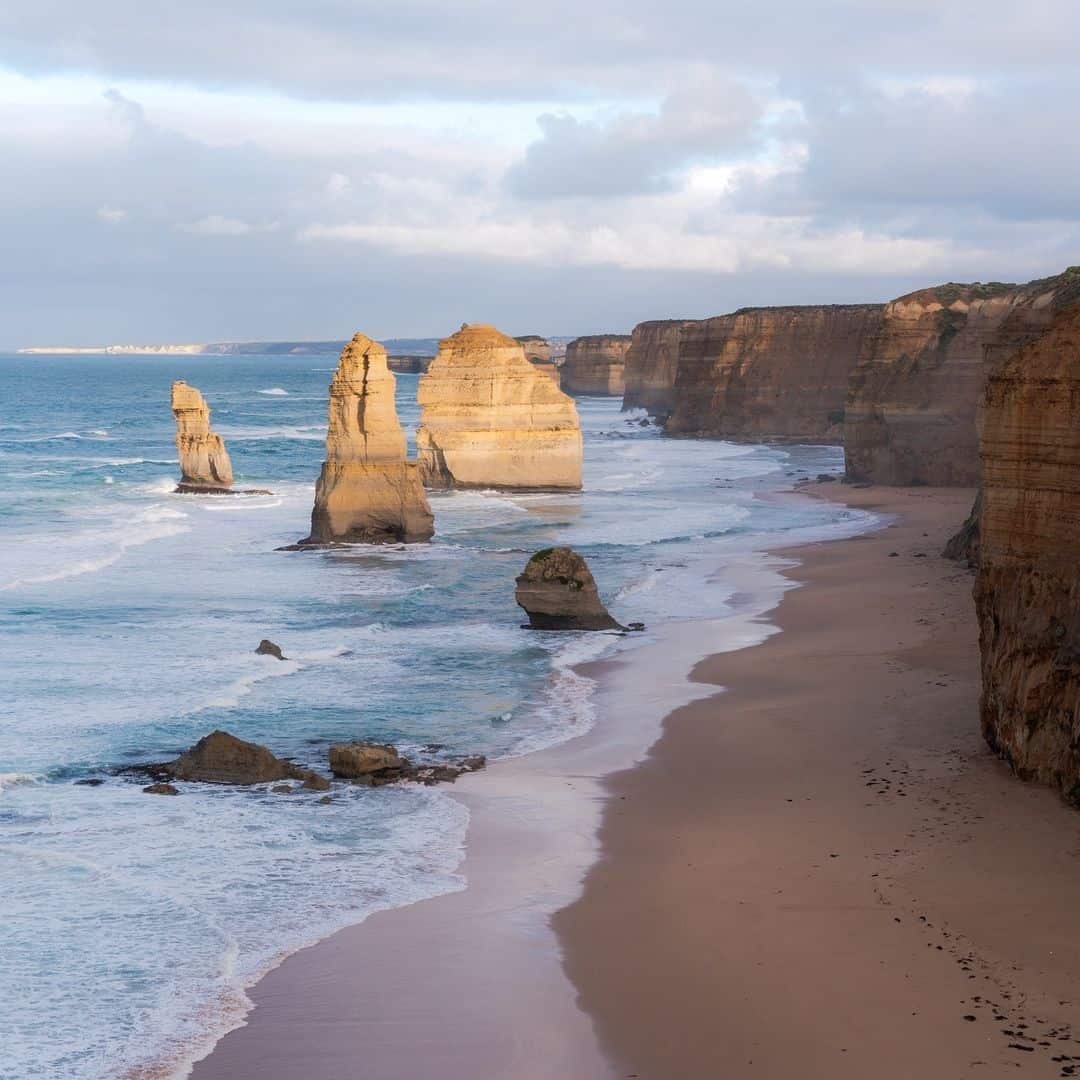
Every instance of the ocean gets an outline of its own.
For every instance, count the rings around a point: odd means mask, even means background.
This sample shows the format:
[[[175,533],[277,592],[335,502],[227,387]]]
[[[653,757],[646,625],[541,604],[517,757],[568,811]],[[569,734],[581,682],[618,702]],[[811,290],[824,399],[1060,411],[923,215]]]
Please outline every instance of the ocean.
[[[330,356],[0,356],[0,686],[0,1079],[120,1077],[183,1061],[244,1014],[245,988],[287,954],[373,912],[459,888],[467,812],[447,786],[336,787],[328,806],[315,795],[182,784],[178,799],[144,795],[143,781],[115,772],[125,765],[166,760],[218,727],[324,771],[329,743],[358,738],[392,742],[407,753],[519,755],[572,738],[595,722],[591,683],[574,665],[638,645],[672,621],[719,620],[745,606],[745,563],[776,547],[868,529],[874,517],[791,492],[797,480],[843,470],[840,449],[668,440],[607,397],[578,399],[585,441],[585,490],[579,494],[432,493],[437,533],[430,545],[287,552],[278,548],[306,536],[325,435],[326,389],[337,359]],[[642,635],[525,632],[513,581],[535,549],[568,543],[586,556],[615,618],[648,624]],[[202,389],[229,449],[239,487],[267,488],[272,494],[234,497],[173,495],[178,473],[168,392],[175,377]],[[416,429],[416,375],[398,375],[398,412],[408,432]],[[254,654],[264,636],[280,644],[288,661]]]

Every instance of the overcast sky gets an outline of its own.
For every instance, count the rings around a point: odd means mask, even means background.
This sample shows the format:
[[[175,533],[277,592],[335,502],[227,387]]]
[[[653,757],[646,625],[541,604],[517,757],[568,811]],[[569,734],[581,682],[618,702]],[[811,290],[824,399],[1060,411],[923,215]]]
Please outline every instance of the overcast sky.
[[[942,280],[1027,280],[1080,262],[1079,4],[1072,0],[757,0],[584,0],[521,4],[508,0],[196,0],[4,0],[0,16],[0,345],[344,337],[359,328],[377,337],[442,335],[465,321],[492,321],[513,334],[625,331],[644,318],[711,315],[745,304],[882,300]]]

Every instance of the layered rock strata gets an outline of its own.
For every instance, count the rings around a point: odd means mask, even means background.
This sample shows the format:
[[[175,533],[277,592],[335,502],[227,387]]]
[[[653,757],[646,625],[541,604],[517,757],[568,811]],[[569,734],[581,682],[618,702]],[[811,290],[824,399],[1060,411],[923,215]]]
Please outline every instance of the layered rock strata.
[[[679,346],[683,329],[690,324],[690,320],[655,320],[641,323],[634,327],[625,356],[623,410],[644,409],[657,420],[664,421],[671,411],[679,359]]]
[[[883,304],[752,308],[685,324],[680,333],[675,375],[665,429],[672,435],[825,442],[840,442],[849,378],[868,341],[881,325]]]
[[[525,335],[514,338],[522,346],[526,359],[533,363],[547,364],[552,362],[552,347],[548,340],[538,335]]]
[[[566,358],[562,368],[562,386],[568,393],[586,395],[619,396],[625,392],[625,369],[626,355],[631,343],[631,335],[591,335],[574,339],[567,345]]]
[[[533,555],[516,581],[515,600],[529,615],[531,628],[546,630],[597,630],[624,629],[609,614],[601,601],[595,581],[583,557],[565,546],[542,550]]]
[[[385,348],[359,332],[344,349],[329,388],[328,427],[325,459],[316,489],[310,536],[301,544],[415,542],[428,540],[433,533],[433,517],[424,492],[417,466],[406,459],[406,440],[395,409],[395,378],[389,370]]]
[[[218,493],[230,491],[233,483],[232,466],[222,438],[210,428],[210,410],[199,390],[182,380],[172,382],[171,393],[171,406],[176,422],[176,441],[182,476],[176,492],[191,493]]]
[[[424,484],[432,488],[499,488],[521,490],[577,489],[581,488],[582,440],[575,403],[526,359],[521,345],[490,325],[470,324],[441,342],[437,356],[419,383],[418,398],[422,415],[417,434],[418,459]]]
[[[1056,312],[1080,295],[1080,270],[1074,268],[1060,275],[1023,285],[1001,284],[949,284],[921,290],[888,303],[881,325],[853,374],[847,400],[844,433],[846,471],[850,480],[896,485],[974,486],[979,480],[977,409],[988,371],[1017,348],[1046,329]]]
[[[982,727],[987,741],[1021,777],[1057,786],[1070,801],[1080,805],[1080,306],[1078,302],[1059,314],[1045,333],[1023,347],[990,375],[985,391],[981,446],[983,477],[979,559],[975,595],[980,627],[983,690],[981,707]]]

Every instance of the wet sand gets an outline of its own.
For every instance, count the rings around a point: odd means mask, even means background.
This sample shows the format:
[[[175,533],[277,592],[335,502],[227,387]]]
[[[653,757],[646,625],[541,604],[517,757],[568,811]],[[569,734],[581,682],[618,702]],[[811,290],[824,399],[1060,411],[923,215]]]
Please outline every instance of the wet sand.
[[[608,780],[611,801],[601,831],[602,859],[589,873],[583,897],[554,918],[569,974],[619,1075],[653,1079],[741,1077],[899,1080],[1022,1075],[1053,1077],[1080,1072],[1080,818],[1050,792],[1019,783],[988,753],[978,733],[978,653],[970,574],[938,555],[971,503],[968,491],[845,489],[828,491],[850,504],[900,515],[884,532],[793,552],[802,564],[789,573],[806,587],[788,592],[772,618],[783,631],[759,646],[704,661],[693,676],[727,691],[674,712],[645,764]]]
[[[960,1076],[1058,1076],[1072,1064],[1051,1059],[1080,1052],[1080,821],[1051,793],[1019,784],[985,749],[977,732],[978,660],[969,573],[937,555],[970,506],[971,492],[812,487],[809,492],[900,516],[881,533],[801,548],[786,575],[806,586],[788,591],[767,619],[784,629],[761,644],[711,657],[686,674],[698,657],[740,645],[738,620],[726,620],[714,644],[704,623],[672,627],[660,641],[588,669],[599,682],[597,726],[586,736],[461,780],[453,791],[471,810],[465,891],[377,915],[291,957],[253,988],[254,1012],[193,1070],[197,1080],[404,1080],[694,1079],[772,1077],[948,1080]],[[761,610],[742,614],[746,642],[760,634]]]

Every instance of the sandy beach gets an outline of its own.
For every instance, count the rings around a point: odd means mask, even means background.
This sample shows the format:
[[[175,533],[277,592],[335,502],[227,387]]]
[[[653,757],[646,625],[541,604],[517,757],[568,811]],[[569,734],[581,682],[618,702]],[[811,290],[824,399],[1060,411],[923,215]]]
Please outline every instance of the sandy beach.
[[[762,643],[693,662],[712,650],[698,623],[589,671],[599,682],[597,726],[586,736],[465,779],[454,791],[472,811],[463,891],[378,915],[286,960],[251,991],[256,1008],[191,1074],[199,1080],[262,1078],[571,1078],[908,1077],[1071,1075],[1073,1052],[1080,1063],[1080,910],[1076,904],[1080,822],[1052,793],[1018,783],[986,750],[978,733],[978,656],[970,573],[938,555],[971,504],[969,490],[811,488],[808,493],[895,516],[893,525],[873,534],[785,552],[792,588],[766,618],[782,630]],[[747,641],[765,613],[746,611]]]

